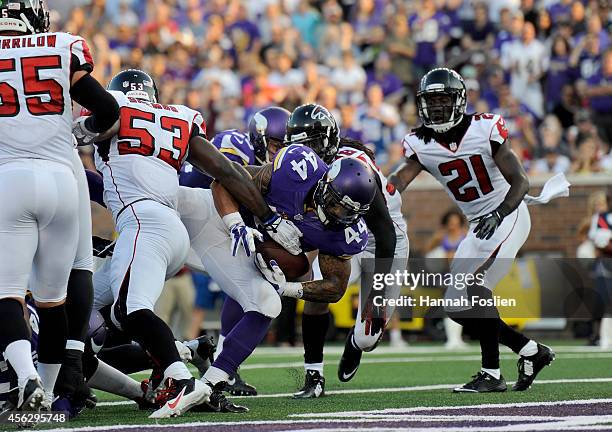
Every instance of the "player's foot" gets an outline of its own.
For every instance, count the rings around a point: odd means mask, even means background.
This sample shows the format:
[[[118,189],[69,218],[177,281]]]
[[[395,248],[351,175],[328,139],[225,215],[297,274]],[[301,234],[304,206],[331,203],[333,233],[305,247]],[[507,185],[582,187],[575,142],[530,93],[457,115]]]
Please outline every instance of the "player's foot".
[[[208,401],[196,406],[191,410],[194,412],[218,412],[241,413],[249,412],[249,408],[232,403],[223,393],[223,391],[227,391],[227,382],[220,382],[213,386],[209,383],[204,383],[210,387],[212,392]]]
[[[160,408],[152,413],[148,418],[166,418],[180,416],[196,405],[208,401],[211,394],[211,388],[202,382],[193,378],[188,379],[176,380],[172,378],[167,378],[165,382],[166,387],[170,389],[167,402]]]
[[[447,341],[444,346],[445,349],[448,350],[454,351],[467,350],[470,348],[468,344],[463,341]]]
[[[348,382],[354,377],[359,367],[362,355],[362,351],[355,346],[353,341],[354,329],[353,327],[348,335],[345,343],[345,347],[338,366],[338,377],[341,382]]]
[[[253,386],[249,384],[241,378],[237,371],[230,379],[225,387],[225,391],[229,393],[234,396],[253,396],[257,395],[257,389]]]
[[[198,369],[201,378],[210,366],[214,359],[213,357],[216,347],[212,337],[204,335],[194,340],[197,341],[197,345],[195,349],[190,344],[190,349],[192,353],[192,358],[191,363]]]
[[[307,370],[306,373],[304,386],[296,393],[293,396],[294,399],[301,399],[316,398],[324,396],[325,394],[324,390],[325,386],[325,379],[318,371],[314,370]]]
[[[17,410],[32,411],[38,411],[46,404],[45,397],[45,393],[40,380],[36,375],[28,379],[23,386],[18,388],[17,400],[14,405]]]
[[[479,371],[476,375],[472,376],[473,380],[460,387],[455,388],[452,392],[459,393],[472,393],[495,392],[502,392],[507,390],[507,386],[503,376],[498,379],[483,371]]]
[[[514,391],[523,391],[528,389],[535,379],[537,375],[543,368],[551,363],[555,358],[555,353],[547,346],[538,343],[538,352],[532,356],[521,356],[518,361],[518,379],[511,389]]]

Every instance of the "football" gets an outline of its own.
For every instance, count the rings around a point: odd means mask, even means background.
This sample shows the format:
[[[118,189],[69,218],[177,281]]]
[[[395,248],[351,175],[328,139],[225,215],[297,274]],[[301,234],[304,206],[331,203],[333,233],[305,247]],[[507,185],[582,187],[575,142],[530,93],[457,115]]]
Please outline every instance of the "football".
[[[275,260],[285,275],[288,281],[295,281],[309,271],[310,267],[308,259],[304,253],[300,253],[299,255],[293,255],[286,250],[279,244],[272,240],[267,240],[256,245],[256,251],[262,254],[266,261]]]

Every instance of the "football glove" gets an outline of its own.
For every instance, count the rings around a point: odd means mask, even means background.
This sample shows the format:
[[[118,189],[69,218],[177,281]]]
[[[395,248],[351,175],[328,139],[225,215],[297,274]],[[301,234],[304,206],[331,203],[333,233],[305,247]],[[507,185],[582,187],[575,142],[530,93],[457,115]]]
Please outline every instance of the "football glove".
[[[279,295],[282,296],[285,290],[287,283],[286,278],[283,272],[278,265],[275,260],[270,260],[269,265],[266,262],[261,253],[257,253],[255,262],[259,270],[267,281],[274,287]]]
[[[501,224],[503,220],[509,213],[502,204],[497,209],[485,215],[480,218],[477,225],[473,231],[476,235],[477,238],[487,240],[491,238],[496,230]]]
[[[386,308],[382,306],[378,306],[374,305],[373,299],[369,296],[361,315],[361,321],[365,323],[365,334],[373,336],[384,330],[386,325]]]
[[[238,212],[234,212],[223,217],[223,220],[230,232],[231,242],[231,252],[233,257],[237,256],[240,246],[244,249],[247,257],[250,257],[255,251],[255,237],[260,241],[263,241],[263,235],[255,229],[246,226],[241,216]]]
[[[92,144],[99,135],[99,133],[91,131],[87,127],[85,123],[89,117],[85,116],[81,116],[74,121],[72,129],[72,132],[77,141],[78,145],[88,145]]]
[[[271,238],[282,246],[293,255],[297,255],[302,252],[301,248],[300,239],[303,235],[301,231],[290,221],[282,218],[278,213],[274,213],[270,218],[262,222],[264,228]]]

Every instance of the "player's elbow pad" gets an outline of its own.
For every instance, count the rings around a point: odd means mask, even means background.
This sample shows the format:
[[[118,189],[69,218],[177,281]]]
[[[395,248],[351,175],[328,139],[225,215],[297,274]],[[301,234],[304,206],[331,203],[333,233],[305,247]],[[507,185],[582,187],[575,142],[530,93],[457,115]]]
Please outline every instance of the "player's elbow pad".
[[[119,118],[119,107],[117,102],[113,96],[101,86],[99,82],[89,74],[87,74],[77,81],[72,87],[70,93],[72,98],[78,103],[92,113],[91,117],[87,121],[86,127],[93,132],[101,133],[106,131],[112,127]]]

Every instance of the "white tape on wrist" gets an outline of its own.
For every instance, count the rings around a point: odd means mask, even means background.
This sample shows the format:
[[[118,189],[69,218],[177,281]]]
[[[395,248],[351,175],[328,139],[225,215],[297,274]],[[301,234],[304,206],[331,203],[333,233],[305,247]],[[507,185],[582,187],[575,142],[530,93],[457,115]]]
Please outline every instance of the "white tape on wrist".
[[[298,282],[287,282],[284,286],[284,290],[282,295],[286,297],[290,297],[294,298],[299,299],[303,297],[303,287],[302,283]]]
[[[243,220],[239,212],[235,212],[226,215],[222,217],[222,219],[228,229],[230,228],[237,223],[243,223]]]

